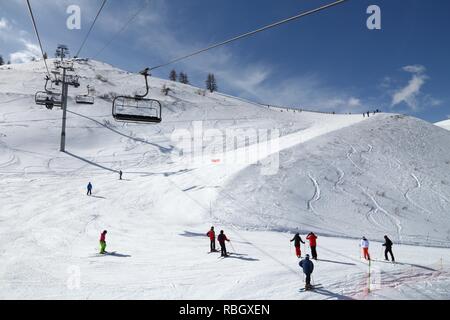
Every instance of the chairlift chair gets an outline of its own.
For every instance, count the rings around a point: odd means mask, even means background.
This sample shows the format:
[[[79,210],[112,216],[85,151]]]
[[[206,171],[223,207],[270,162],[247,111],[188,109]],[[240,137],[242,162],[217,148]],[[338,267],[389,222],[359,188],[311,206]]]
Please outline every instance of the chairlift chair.
[[[35,103],[38,105],[45,105],[47,109],[51,109],[55,106],[60,107],[62,106],[62,98],[61,93],[55,92],[52,90],[47,88],[48,83],[50,79],[48,76],[46,76],[45,91],[40,91],[36,92],[35,97]]]
[[[88,92],[88,93],[84,95],[77,95],[75,98],[76,103],[79,104],[94,104],[94,96],[90,95],[90,87],[89,85],[87,86]]]
[[[128,96],[118,96],[113,100],[112,113],[113,118],[117,121],[147,123],[160,123],[162,120],[161,114],[162,108],[160,101],[153,99],[144,98],[149,94],[148,78],[149,74],[148,69],[146,69],[139,73],[145,77],[146,89],[146,93],[142,95]]]

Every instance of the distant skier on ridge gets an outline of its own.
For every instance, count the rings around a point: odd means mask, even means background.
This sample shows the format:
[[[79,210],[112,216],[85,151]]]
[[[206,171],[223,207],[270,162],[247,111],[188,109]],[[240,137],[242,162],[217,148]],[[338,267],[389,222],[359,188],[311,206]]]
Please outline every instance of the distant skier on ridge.
[[[309,240],[309,244],[310,244],[312,258],[315,260],[317,260],[317,256],[316,245],[317,245],[316,240],[318,237],[312,232],[311,232],[307,235],[306,239]]]
[[[206,236],[208,236],[210,240],[210,252],[217,252],[216,248],[215,247],[215,233],[213,225],[210,230],[206,233]]]
[[[389,239],[387,235],[384,236],[385,242],[385,243],[381,245],[385,247],[385,260],[388,261],[389,261],[388,256],[388,252],[390,255],[393,263],[394,261],[395,263],[395,259],[392,250],[393,242]]]
[[[294,237],[290,241],[290,242],[294,241],[294,245],[296,250],[296,256],[299,258],[301,258],[301,247],[300,243],[306,244],[305,243],[300,236],[299,233],[296,233]]]
[[[223,257],[227,257],[228,255],[226,249],[225,241],[230,241],[225,235],[223,230],[221,230],[219,235],[218,237],[218,241],[221,247],[221,256]]]
[[[87,186],[87,195],[92,195],[92,189],[93,187],[90,181]]]

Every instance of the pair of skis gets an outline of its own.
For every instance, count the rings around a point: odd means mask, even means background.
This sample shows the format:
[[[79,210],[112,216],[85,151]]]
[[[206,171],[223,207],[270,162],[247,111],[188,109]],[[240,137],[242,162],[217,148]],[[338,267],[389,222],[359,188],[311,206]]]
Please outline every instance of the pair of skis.
[[[299,289],[299,293],[300,292],[315,291],[314,290],[323,288],[322,284],[316,284],[314,285],[310,285],[310,287],[306,287]]]

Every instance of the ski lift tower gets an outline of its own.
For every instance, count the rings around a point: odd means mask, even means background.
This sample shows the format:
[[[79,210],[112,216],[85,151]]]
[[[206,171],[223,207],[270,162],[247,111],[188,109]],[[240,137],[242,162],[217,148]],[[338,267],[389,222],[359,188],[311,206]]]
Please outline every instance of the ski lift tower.
[[[70,84],[71,85],[77,87],[79,86],[78,80],[78,76],[68,75],[67,72],[70,71],[74,71],[73,67],[73,63],[68,61],[63,61],[58,68],[62,70],[62,77],[59,79],[62,84],[62,104],[61,104],[63,112],[62,121],[62,126],[60,146],[60,151],[65,152],[66,129],[67,109],[68,88]]]

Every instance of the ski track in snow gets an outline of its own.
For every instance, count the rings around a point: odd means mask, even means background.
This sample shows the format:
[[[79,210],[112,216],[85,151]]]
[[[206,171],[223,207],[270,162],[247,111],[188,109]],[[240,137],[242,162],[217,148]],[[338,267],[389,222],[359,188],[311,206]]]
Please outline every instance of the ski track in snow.
[[[374,221],[375,217],[378,217],[373,215],[380,213],[378,212],[380,212],[393,223],[397,231],[397,235],[399,240],[401,241],[402,239],[402,227],[401,223],[398,218],[391,214],[389,212],[379,205],[375,198],[368,193],[362,186],[359,186],[362,191],[372,202],[375,206],[375,210],[373,210],[369,211],[368,216],[371,217],[372,221]],[[379,222],[375,224],[379,225],[377,226],[383,226]]]
[[[321,192],[320,187],[316,179],[310,174],[308,174],[309,179],[310,179],[313,184],[314,188],[314,193],[313,197],[309,200],[308,201],[308,210],[312,211],[313,213],[322,219],[322,217],[318,214],[313,205],[315,203],[319,201],[321,197]]]
[[[422,211],[427,214],[427,219],[429,219],[433,213],[420,205],[417,202],[413,201],[410,195],[411,192],[415,190],[420,191],[422,187],[421,183],[417,176],[414,174],[412,172],[410,176],[414,179],[415,185],[414,187],[407,190],[407,192],[405,192],[404,196],[412,205],[416,207]]]
[[[364,171],[361,167],[356,164],[352,158],[352,157],[357,151],[352,144],[351,146],[350,144],[350,149],[347,153],[347,158],[353,165],[355,167],[360,171],[362,172]]]

